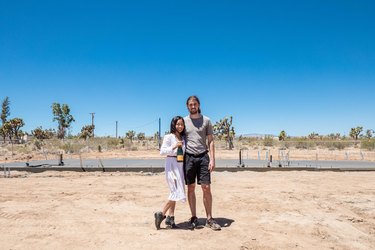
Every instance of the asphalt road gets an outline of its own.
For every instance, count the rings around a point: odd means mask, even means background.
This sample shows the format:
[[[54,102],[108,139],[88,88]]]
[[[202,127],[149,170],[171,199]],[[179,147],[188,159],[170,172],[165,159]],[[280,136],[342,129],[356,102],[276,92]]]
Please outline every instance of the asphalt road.
[[[239,166],[246,168],[278,167],[289,168],[307,168],[328,169],[332,168],[349,169],[375,169],[375,162],[363,161],[291,161],[287,162],[287,161],[280,162],[278,161],[268,162],[264,160],[243,160],[239,165],[239,160],[230,159],[226,160],[216,160],[216,167],[221,168],[235,168]],[[106,168],[164,168],[164,159],[104,159],[102,160],[94,159],[82,160],[82,167],[87,168],[100,168],[103,166]],[[42,161],[32,161],[28,162],[29,167],[58,166],[58,160],[46,160]],[[81,167],[80,159],[63,159],[63,168],[76,167]],[[14,167],[21,168],[23,167],[28,168],[25,162],[14,162],[12,163],[6,163],[0,164],[1,167],[8,167],[12,168]]]

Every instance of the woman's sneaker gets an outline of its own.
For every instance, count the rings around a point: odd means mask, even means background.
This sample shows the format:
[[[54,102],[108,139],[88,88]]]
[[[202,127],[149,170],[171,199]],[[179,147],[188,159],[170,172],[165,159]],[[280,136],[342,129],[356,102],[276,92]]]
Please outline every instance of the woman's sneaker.
[[[207,220],[206,223],[206,227],[208,227],[215,231],[221,230],[221,226],[212,218],[211,218]]]
[[[178,227],[175,223],[175,217],[173,216],[167,216],[166,219],[165,224],[169,227],[173,229],[179,228]]]
[[[157,212],[154,214],[155,220],[155,225],[157,230],[161,229],[160,228],[161,222],[166,218],[163,214],[162,212]]]

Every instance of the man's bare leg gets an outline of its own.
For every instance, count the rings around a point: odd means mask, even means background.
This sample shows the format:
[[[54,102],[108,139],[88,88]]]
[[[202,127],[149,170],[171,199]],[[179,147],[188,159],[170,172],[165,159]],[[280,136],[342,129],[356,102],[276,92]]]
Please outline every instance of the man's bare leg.
[[[191,212],[192,217],[195,216],[196,216],[196,204],[195,187],[195,183],[193,184],[188,185],[188,200]]]
[[[206,213],[207,219],[208,220],[212,218],[212,196],[210,186],[209,184],[202,184],[201,186],[203,193],[203,201]]]

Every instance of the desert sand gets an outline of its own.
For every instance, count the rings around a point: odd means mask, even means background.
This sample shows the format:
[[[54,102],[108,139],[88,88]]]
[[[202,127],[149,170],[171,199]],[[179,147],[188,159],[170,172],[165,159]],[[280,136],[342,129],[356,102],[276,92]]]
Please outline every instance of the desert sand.
[[[193,231],[188,230],[186,222],[190,215],[188,203],[178,203],[176,210],[176,221],[181,228],[176,230],[166,229],[163,222],[161,230],[155,230],[153,213],[160,209],[168,196],[168,192],[163,173],[156,174],[146,173],[58,172],[49,171],[41,173],[11,172],[11,178],[0,177],[1,192],[0,201],[0,235],[1,249],[199,249],[375,249],[375,172],[313,172],[301,171],[279,172],[214,172],[212,187],[214,199],[213,212],[214,216],[223,227],[221,231],[213,231],[208,228],[197,229]],[[205,216],[201,190],[197,189],[197,205],[200,222],[204,223]]]

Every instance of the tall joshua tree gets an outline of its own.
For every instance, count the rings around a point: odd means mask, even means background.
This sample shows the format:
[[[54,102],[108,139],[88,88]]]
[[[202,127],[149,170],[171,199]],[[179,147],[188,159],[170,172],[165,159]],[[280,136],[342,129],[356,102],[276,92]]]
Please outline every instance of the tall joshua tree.
[[[217,136],[225,139],[227,143],[227,148],[230,150],[234,148],[233,142],[235,135],[234,127],[232,127],[232,116],[228,117],[230,118],[226,117],[224,118],[218,122],[213,126],[215,136],[216,135]]]
[[[355,127],[357,128],[351,128],[350,133],[349,132],[350,137],[354,138],[352,139],[358,140],[359,137],[363,130],[363,127],[359,126]]]
[[[284,141],[286,139],[287,135],[285,131],[283,130],[282,130],[279,135],[279,141]]]
[[[70,128],[71,124],[71,123],[75,121],[74,117],[70,114],[70,109],[68,105],[66,104],[53,103],[52,106],[52,111],[54,116],[53,121],[57,121],[58,123],[58,127],[57,136],[60,140],[65,138],[66,130]]]
[[[3,138],[4,142],[7,135],[5,125],[7,121],[7,118],[10,114],[10,102],[8,97],[5,97],[2,103],[2,109],[1,116],[2,126],[0,128],[0,133]]]

